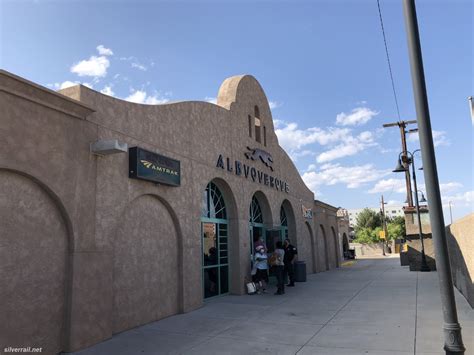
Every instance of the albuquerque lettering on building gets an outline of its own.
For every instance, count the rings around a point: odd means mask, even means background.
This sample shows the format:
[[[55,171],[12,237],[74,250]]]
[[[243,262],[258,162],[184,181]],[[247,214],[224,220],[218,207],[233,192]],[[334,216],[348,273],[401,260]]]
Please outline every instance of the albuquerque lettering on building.
[[[216,168],[226,169],[229,172],[234,173],[238,176],[242,176],[253,181],[270,187],[280,191],[285,191],[287,194],[289,191],[289,186],[286,182],[279,179],[273,176],[239,161],[237,160],[233,161],[229,158],[224,158],[221,153],[217,160]]]

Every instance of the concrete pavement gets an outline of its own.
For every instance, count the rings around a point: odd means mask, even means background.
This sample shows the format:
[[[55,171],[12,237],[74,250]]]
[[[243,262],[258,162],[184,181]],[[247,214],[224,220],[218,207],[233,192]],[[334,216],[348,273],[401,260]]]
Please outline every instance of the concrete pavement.
[[[441,303],[436,272],[427,273],[409,272],[407,267],[400,267],[398,256],[374,259],[362,259],[336,270],[307,276],[307,283],[297,283],[296,288],[287,288],[284,296],[274,296],[272,292],[268,294],[247,296],[226,296],[207,301],[203,307],[193,312],[175,316],[116,335],[111,339],[75,354],[87,355],[120,354],[316,354],[378,354],[444,354],[443,348]],[[457,306],[467,354],[474,354],[474,312],[460,293],[456,291]]]

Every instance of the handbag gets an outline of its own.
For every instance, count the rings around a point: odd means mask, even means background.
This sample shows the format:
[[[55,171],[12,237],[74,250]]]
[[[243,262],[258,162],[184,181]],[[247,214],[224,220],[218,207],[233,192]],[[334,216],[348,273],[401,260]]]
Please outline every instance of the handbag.
[[[257,292],[257,288],[255,283],[253,282],[247,282],[246,284],[247,294],[251,295],[256,293]]]
[[[279,260],[280,259],[278,255],[279,254],[273,253],[270,258],[269,257],[268,264],[271,266],[275,266]]]

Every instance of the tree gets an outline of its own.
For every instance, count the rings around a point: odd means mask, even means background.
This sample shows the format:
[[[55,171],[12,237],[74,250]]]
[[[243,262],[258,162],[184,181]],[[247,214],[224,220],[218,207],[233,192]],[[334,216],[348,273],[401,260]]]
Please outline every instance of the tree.
[[[394,218],[387,224],[388,234],[388,238],[389,240],[400,239],[404,239],[406,235],[405,234],[405,221],[404,217],[400,216],[398,216]]]
[[[378,227],[382,227],[382,216],[378,213],[368,208],[366,208],[360,212],[357,218],[355,230],[357,235],[358,230],[360,230],[364,228],[368,228],[372,230],[376,229]]]
[[[377,227],[374,229],[364,227],[358,229],[356,233],[356,237],[354,240],[354,242],[365,244],[370,244],[380,242],[379,236],[379,232],[382,231],[382,227]]]

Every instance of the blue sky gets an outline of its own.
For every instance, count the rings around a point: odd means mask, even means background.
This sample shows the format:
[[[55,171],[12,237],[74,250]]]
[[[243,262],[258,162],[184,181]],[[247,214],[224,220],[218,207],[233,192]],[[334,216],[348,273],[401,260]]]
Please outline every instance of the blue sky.
[[[0,5],[0,67],[45,86],[56,89],[78,82],[113,96],[137,102],[153,104],[186,100],[213,100],[222,81],[233,74],[253,74],[261,83],[270,101],[280,143],[289,153],[307,184],[316,194],[316,198],[337,206],[357,208],[378,206],[381,193],[391,204],[405,201],[403,175],[392,173],[400,148],[400,136],[398,128],[382,129],[382,123],[398,121],[385,54],[376,1],[51,1],[17,1],[1,0]],[[418,14],[432,124],[434,132],[439,176],[444,202],[452,201],[454,220],[473,211],[473,126],[466,97],[473,95],[473,6],[471,1],[425,1],[417,1]],[[380,0],[401,116],[405,120],[416,119],[401,1]],[[409,137],[409,150],[419,148],[416,134]],[[418,178],[423,191],[423,175],[420,171]],[[449,223],[449,214],[445,214],[445,221]]]

